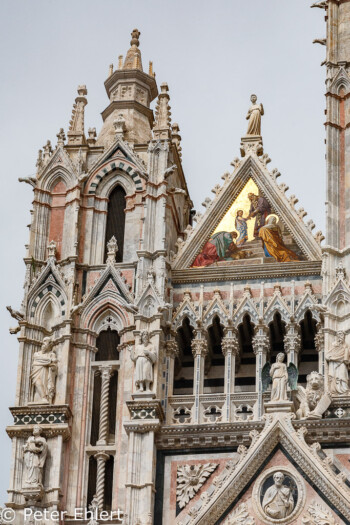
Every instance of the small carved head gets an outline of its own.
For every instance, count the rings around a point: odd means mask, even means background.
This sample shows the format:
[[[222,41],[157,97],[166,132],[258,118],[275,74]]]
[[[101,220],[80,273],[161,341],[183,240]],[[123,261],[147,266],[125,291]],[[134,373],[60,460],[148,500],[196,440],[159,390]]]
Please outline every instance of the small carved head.
[[[321,390],[323,386],[323,376],[319,373],[315,371],[314,371],[307,375],[307,388],[311,390]]]
[[[141,333],[141,342],[148,344],[146,343],[148,343],[150,338],[149,333],[147,330],[143,330]]]
[[[41,426],[39,425],[35,425],[33,428],[33,435],[35,436],[39,436],[41,435],[43,430]]]
[[[344,343],[345,339],[345,335],[344,331],[338,331],[337,334],[337,342],[341,344],[342,343]]]
[[[273,476],[274,481],[276,486],[279,487],[281,487],[283,483],[285,475],[281,472],[276,472]]]
[[[277,354],[276,358],[276,362],[283,362],[285,357],[285,354],[281,352]]]
[[[251,102],[254,104],[255,104],[257,100],[257,96],[254,94],[252,94],[250,98]]]
[[[48,352],[52,347],[53,343],[51,338],[49,337],[45,337],[43,340],[41,350],[44,352]]]

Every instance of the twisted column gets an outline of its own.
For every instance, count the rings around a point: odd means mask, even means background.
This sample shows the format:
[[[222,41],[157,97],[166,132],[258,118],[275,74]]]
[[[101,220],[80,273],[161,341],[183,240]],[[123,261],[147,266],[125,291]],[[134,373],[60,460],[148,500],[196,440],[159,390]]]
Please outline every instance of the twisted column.
[[[204,376],[205,358],[208,352],[207,341],[202,331],[196,331],[195,335],[195,339],[193,339],[191,345],[194,358],[194,374],[193,391],[195,398],[195,402],[194,423],[199,423],[199,396],[203,393],[204,385]]]
[[[112,373],[112,366],[103,366],[100,368],[101,378],[101,388],[100,409],[99,432],[99,438],[96,445],[107,445],[107,439],[109,422],[108,418],[109,412],[109,402],[110,384],[110,380]]]
[[[257,418],[260,420],[263,414],[262,381],[262,369],[266,362],[266,357],[269,346],[268,328],[265,325],[259,324],[256,328],[252,343],[254,353],[256,356],[256,391],[258,394],[258,403]]]
[[[287,354],[287,364],[293,363],[298,368],[298,355],[301,347],[300,326],[296,323],[289,323],[286,328],[286,334],[284,338],[284,347]]]
[[[317,352],[318,350],[318,355],[319,373],[324,377],[325,383],[326,385],[326,381],[325,358],[325,334],[323,326],[320,322],[317,325],[317,332],[315,338],[315,345]]]
[[[105,480],[105,474],[106,462],[109,458],[109,455],[104,452],[100,452],[94,455],[97,462],[97,468],[96,491],[96,498],[98,502],[98,509],[101,511],[104,507],[104,502]]]
[[[226,335],[222,340],[222,351],[225,358],[225,379],[224,392],[226,395],[226,421],[229,422],[231,415],[231,393],[234,393],[235,387],[235,377],[236,359],[236,355],[238,355],[239,348],[237,336],[237,333],[235,329],[230,329],[226,331]]]

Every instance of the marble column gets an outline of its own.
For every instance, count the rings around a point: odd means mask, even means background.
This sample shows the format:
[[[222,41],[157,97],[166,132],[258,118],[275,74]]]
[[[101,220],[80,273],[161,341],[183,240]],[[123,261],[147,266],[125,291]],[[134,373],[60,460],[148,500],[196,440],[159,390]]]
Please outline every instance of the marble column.
[[[109,455],[104,452],[99,452],[94,456],[97,462],[97,467],[96,490],[96,498],[98,502],[98,507],[100,511],[104,509],[104,500],[105,480],[105,476],[106,462],[109,458]]]
[[[193,423],[199,423],[200,415],[200,400],[199,396],[203,393],[204,387],[204,382],[205,360],[208,352],[208,348],[207,341],[203,330],[195,330],[195,337],[192,341],[192,351],[194,358],[194,371],[193,394],[195,397],[195,404],[193,418]]]
[[[284,345],[285,351],[287,355],[287,364],[293,363],[298,369],[298,356],[300,351],[301,345],[300,328],[297,323],[292,322],[287,324],[286,329],[286,334],[284,337]]]
[[[109,405],[110,383],[110,379],[112,375],[113,371],[112,366],[108,365],[104,365],[99,368],[101,375],[101,389],[100,408],[99,431],[99,437],[96,445],[106,445],[107,441],[109,426],[109,422],[108,418],[109,412]]]
[[[234,393],[235,389],[235,377],[236,357],[238,354],[239,348],[237,335],[237,331],[231,328],[225,330],[225,335],[222,341],[222,351],[225,358],[225,379],[224,390],[226,401],[226,409],[225,418],[228,423],[231,418],[231,393]]]
[[[263,410],[262,373],[262,369],[266,362],[266,358],[269,347],[268,327],[264,325],[257,325],[255,331],[255,335],[252,342],[253,346],[253,350],[256,356],[256,391],[258,395],[257,407],[256,416],[257,414],[257,419],[261,419],[263,414]]]
[[[165,342],[166,367],[166,378],[165,399],[165,403],[167,402],[167,398],[173,395],[174,374],[175,364],[175,360],[178,355],[178,347],[175,339],[171,338]]]

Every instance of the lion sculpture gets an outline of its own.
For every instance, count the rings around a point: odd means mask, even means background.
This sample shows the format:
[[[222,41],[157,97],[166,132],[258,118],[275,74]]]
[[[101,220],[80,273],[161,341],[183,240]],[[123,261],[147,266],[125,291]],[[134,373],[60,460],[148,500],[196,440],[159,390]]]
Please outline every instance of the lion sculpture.
[[[329,394],[324,392],[323,377],[320,373],[313,371],[307,377],[307,383],[306,388],[299,385],[295,395],[296,415],[297,419],[305,419],[309,418],[316,419],[320,419],[331,403],[331,398]]]

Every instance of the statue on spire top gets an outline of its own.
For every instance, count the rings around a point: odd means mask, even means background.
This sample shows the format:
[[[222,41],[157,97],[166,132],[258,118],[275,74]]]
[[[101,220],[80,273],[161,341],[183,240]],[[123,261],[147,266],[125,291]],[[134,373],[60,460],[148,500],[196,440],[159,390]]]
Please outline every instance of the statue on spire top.
[[[261,134],[261,116],[264,115],[264,109],[262,104],[257,104],[257,96],[253,93],[250,98],[252,104],[249,109],[247,115],[246,119],[249,120],[248,126],[247,135],[260,136]]]

